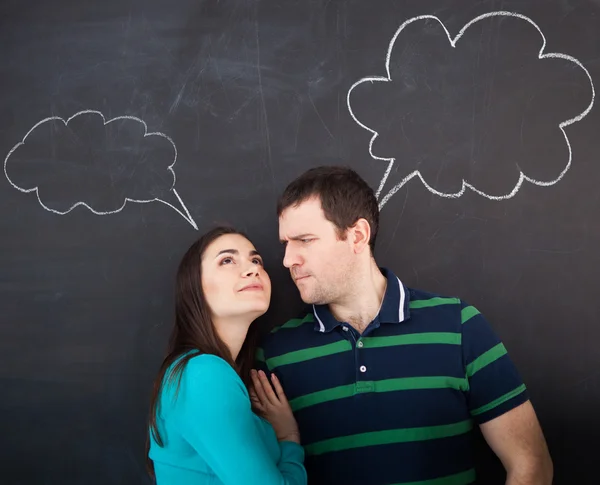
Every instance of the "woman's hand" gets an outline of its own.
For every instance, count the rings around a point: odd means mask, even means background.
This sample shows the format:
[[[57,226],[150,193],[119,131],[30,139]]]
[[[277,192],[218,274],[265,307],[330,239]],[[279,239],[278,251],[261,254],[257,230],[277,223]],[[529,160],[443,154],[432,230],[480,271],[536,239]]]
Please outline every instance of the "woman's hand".
[[[254,409],[272,425],[279,441],[293,441],[300,444],[300,437],[298,427],[290,406],[282,387],[278,379],[275,374],[271,374],[273,386],[272,387],[266,375],[262,370],[257,372],[254,368],[251,373],[253,385],[249,392],[251,401]]]

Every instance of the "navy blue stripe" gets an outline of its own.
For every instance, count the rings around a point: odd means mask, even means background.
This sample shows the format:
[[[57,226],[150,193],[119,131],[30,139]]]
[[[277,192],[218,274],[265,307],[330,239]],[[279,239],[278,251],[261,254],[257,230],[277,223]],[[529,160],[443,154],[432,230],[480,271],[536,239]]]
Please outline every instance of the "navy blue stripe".
[[[436,389],[432,390],[412,390],[398,391],[380,394],[376,393],[359,394],[342,400],[326,402],[300,410],[295,415],[302,432],[302,441],[304,445],[340,436],[383,430],[416,427],[438,426],[462,421],[470,418],[464,394],[459,391],[448,389]]]
[[[440,440],[411,443],[405,443],[367,448],[347,450],[320,456],[307,456],[305,463],[311,484],[379,485],[424,480],[453,474],[470,469],[472,466],[471,435],[461,435]]]
[[[516,369],[510,362],[508,355],[505,355],[498,359],[477,372],[470,380],[471,386],[475,390],[469,393],[469,404],[472,409],[479,408],[498,398],[517,387],[516,382],[520,380],[519,375]]]
[[[525,391],[520,393],[511,399],[483,413],[473,416],[473,419],[479,424],[481,424],[502,415],[503,414],[524,403],[529,399],[528,393],[525,389]]]
[[[419,376],[438,376],[443,375],[459,378],[465,378],[465,369],[462,362],[461,346],[455,345],[406,345],[406,346],[365,349],[361,349],[319,358],[318,360],[309,360],[286,366],[279,371],[274,369],[281,378],[289,400],[314,392],[355,383],[357,379],[364,380],[379,380],[410,377],[415,377],[415,362],[419,362]],[[365,375],[357,376],[356,366],[365,365],[367,370]],[[323,372],[324,369],[337,368],[338,372]],[[320,377],[306,380],[307,375]],[[392,367],[388,362],[395,362]]]

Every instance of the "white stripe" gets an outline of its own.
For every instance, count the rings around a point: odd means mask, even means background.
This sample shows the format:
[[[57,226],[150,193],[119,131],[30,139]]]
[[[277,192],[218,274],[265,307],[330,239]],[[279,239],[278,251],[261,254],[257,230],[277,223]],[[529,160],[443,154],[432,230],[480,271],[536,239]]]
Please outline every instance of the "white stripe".
[[[398,281],[400,294],[399,313],[399,322],[403,322],[405,318],[404,314],[405,294],[404,286],[397,276],[396,277]]]
[[[325,327],[323,323],[319,317],[316,311],[316,309],[314,305],[312,305],[313,307],[313,313],[315,317],[316,317],[318,321],[320,326],[319,331],[324,333],[325,331]]]

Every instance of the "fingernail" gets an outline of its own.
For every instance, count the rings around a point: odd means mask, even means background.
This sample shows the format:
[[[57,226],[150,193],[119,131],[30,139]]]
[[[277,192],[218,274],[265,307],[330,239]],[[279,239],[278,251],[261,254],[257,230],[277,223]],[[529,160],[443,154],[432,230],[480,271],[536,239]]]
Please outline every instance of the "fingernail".
[[[277,376],[273,373],[271,375],[272,380],[273,379],[278,380]]]

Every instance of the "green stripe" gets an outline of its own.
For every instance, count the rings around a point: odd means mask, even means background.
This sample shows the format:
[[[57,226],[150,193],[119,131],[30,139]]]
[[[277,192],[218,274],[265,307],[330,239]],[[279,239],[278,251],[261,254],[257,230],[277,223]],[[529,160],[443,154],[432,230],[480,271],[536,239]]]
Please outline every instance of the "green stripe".
[[[480,313],[476,308],[472,306],[469,306],[462,309],[461,314],[461,323],[463,324],[465,323],[473,317],[479,314]]]
[[[355,384],[350,384],[320,391],[298,397],[289,401],[290,406],[294,412],[304,408],[325,402],[341,399],[353,396],[355,393]]]
[[[471,419],[460,422],[447,425],[413,428],[396,429],[364,433],[353,435],[334,438],[318,442],[305,446],[306,453],[309,455],[316,455],[356,448],[406,442],[433,440],[463,434],[468,432],[473,428]]]
[[[476,473],[475,469],[471,469],[464,472],[459,473],[439,478],[426,480],[409,482],[402,482],[393,485],[467,485],[473,483],[476,479]]]
[[[508,353],[503,343],[499,343],[494,347],[487,351],[467,365],[467,376],[471,377],[477,372],[498,359]]]
[[[298,397],[289,401],[294,412],[304,408],[330,401],[346,398],[365,392],[374,392],[378,393],[422,389],[455,389],[464,391],[468,391],[468,381],[464,378],[459,378],[447,376],[430,376],[426,377],[418,377],[400,378],[375,381],[360,381],[355,384],[351,384],[323,390]]]
[[[393,336],[379,337],[366,337],[362,339],[365,348],[372,348],[393,346],[400,345],[423,344],[446,344],[461,345],[461,333],[433,332],[429,333],[419,333]]]
[[[437,332],[431,332],[429,333],[420,333],[382,337],[366,337],[362,339],[365,348],[375,348],[401,345],[424,344],[444,344],[461,345],[461,333]],[[278,366],[296,363],[312,359],[335,354],[352,350],[352,346],[349,341],[343,340],[332,344],[295,351],[267,359],[266,363],[270,370]]]
[[[409,302],[409,307],[412,309],[416,309],[420,308],[431,307],[449,304],[460,304],[460,300],[456,298],[435,297],[430,299],[420,300],[414,300]]]
[[[314,322],[315,320],[313,314],[309,313],[302,319],[292,319],[288,321],[284,324],[273,328],[270,333],[274,333],[281,329],[286,329],[295,328],[300,326],[305,323]]]
[[[343,340],[334,343],[316,347],[309,348],[291,352],[275,357],[267,359],[267,366],[271,370],[279,366],[296,363],[317,358],[335,354],[352,350],[352,344],[347,340]]]
[[[427,389],[447,389],[468,390],[468,384],[466,379],[447,376],[428,376],[426,377],[410,377],[384,380],[375,382],[375,392],[386,392],[402,390]]]
[[[255,359],[259,362],[265,363],[265,358],[264,351],[261,347],[257,348],[255,355]]]
[[[522,393],[526,388],[524,384],[521,384],[520,386],[487,404],[471,411],[471,415],[478,415],[490,410],[496,407],[518,395]]]

